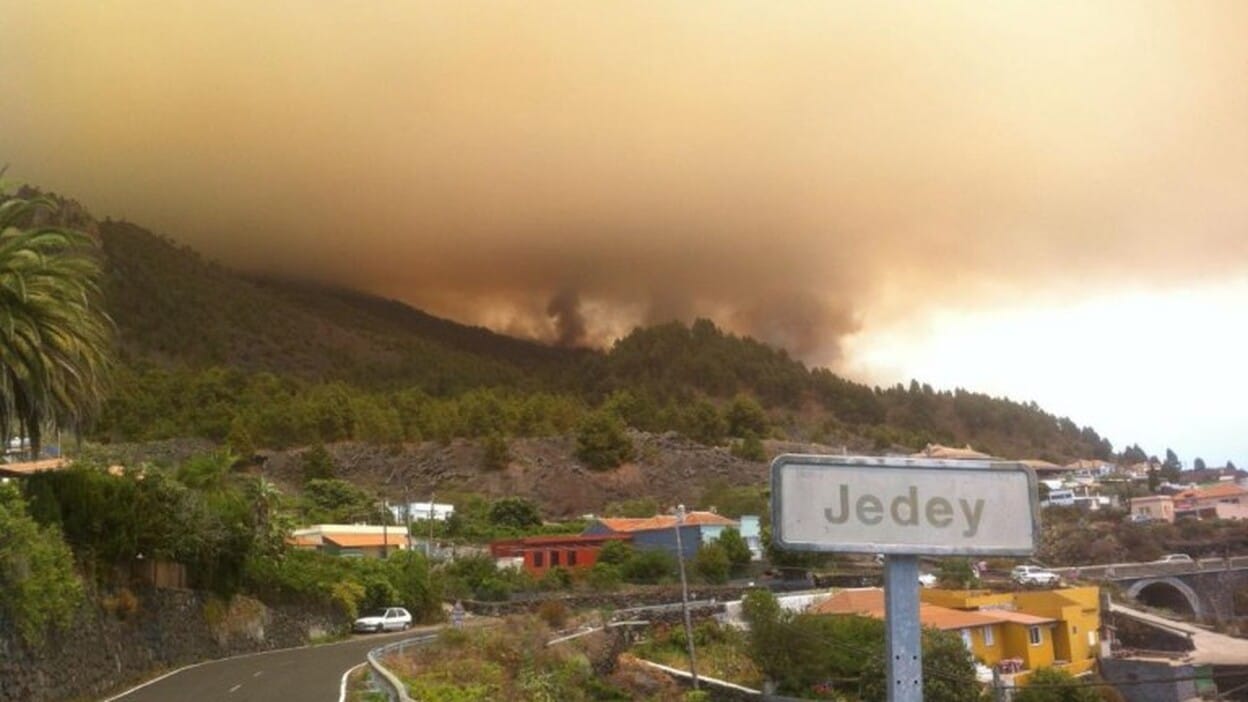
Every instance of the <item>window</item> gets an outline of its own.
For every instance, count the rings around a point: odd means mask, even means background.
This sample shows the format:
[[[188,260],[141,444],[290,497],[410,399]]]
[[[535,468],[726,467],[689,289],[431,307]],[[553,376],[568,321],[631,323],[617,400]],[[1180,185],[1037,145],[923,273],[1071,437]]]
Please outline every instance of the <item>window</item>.
[[[1094,629],[1087,632],[1088,647],[1091,647],[1097,645],[1097,633]]]
[[[534,563],[534,567],[540,569],[545,567],[545,556],[544,552],[536,551],[533,555]]]
[[[1042,638],[1040,627],[1036,626],[1031,626],[1028,631],[1029,635],[1029,643],[1033,646],[1037,646],[1041,644]]]
[[[567,565],[572,567],[577,565],[577,552],[574,550],[568,552],[567,557]]]
[[[985,646],[994,646],[994,633],[991,625],[987,625],[982,628],[982,636]]]
[[[968,650],[972,650],[972,644],[971,629],[960,629],[959,633],[965,646]]]
[[[551,556],[550,561],[551,567],[556,567],[560,566],[560,552],[556,551],[551,551],[550,556]]]

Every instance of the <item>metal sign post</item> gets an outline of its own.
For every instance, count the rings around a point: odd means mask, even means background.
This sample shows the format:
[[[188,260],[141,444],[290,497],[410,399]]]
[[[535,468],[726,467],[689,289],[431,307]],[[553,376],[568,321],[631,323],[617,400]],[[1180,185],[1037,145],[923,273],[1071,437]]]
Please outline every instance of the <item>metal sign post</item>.
[[[893,702],[922,702],[923,694],[921,656],[921,626],[919,616],[919,603],[918,586],[919,566],[917,556],[888,555],[885,560],[885,598],[886,634],[885,646],[887,655],[886,676],[888,687],[888,699]]]
[[[783,455],[773,461],[771,475],[773,542],[782,549],[811,551],[885,554],[885,601],[888,690],[889,702],[920,702],[923,698],[918,556],[1024,556],[1033,553],[1039,526],[1036,478],[1030,468],[1018,463],[897,458]]]

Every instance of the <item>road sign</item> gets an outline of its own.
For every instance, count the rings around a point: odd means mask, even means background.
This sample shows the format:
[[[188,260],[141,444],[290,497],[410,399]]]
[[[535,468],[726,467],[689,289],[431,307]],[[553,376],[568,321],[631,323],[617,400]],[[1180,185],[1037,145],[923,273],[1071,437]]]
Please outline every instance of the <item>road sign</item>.
[[[1007,462],[785,454],[774,459],[771,472],[773,540],[780,548],[795,550],[921,555],[970,555],[1025,556],[1034,551],[1039,525],[1035,474],[1026,465]]]
[[[780,548],[812,551],[885,553],[885,600],[888,702],[922,702],[923,684],[918,587],[919,555],[1028,555],[1034,550],[1039,522],[1035,474],[1026,465],[1005,462],[799,455],[787,454],[774,459],[771,472],[773,540]]]

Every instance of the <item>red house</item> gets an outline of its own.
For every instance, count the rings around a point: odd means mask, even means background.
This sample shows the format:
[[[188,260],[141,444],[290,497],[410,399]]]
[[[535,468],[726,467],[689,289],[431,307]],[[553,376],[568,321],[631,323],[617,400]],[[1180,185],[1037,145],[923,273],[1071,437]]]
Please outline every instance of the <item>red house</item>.
[[[541,577],[552,568],[589,569],[596,563],[599,551],[607,541],[631,541],[631,535],[610,534],[589,536],[573,535],[544,536],[495,541],[490,544],[491,553],[494,558],[523,558],[524,571],[535,577]]]

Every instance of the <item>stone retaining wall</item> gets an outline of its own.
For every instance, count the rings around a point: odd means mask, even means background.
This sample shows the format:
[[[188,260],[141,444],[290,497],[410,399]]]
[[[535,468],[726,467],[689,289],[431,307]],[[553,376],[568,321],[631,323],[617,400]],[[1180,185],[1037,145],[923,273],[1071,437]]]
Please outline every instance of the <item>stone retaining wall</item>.
[[[0,701],[41,702],[47,700],[97,699],[155,674],[191,663],[245,653],[298,646],[341,629],[346,622],[329,611],[311,612],[305,607],[269,607],[249,598],[237,598],[229,605],[196,592],[181,590],[138,591],[134,606],[107,609],[99,604],[83,605],[71,627],[64,631],[51,633],[42,645],[33,647],[23,644],[6,624],[0,620]]]

